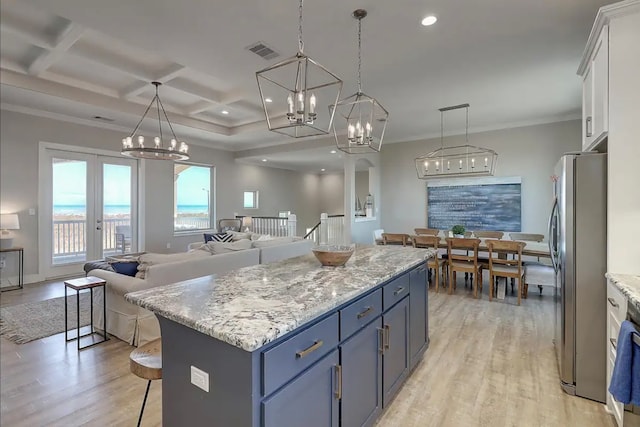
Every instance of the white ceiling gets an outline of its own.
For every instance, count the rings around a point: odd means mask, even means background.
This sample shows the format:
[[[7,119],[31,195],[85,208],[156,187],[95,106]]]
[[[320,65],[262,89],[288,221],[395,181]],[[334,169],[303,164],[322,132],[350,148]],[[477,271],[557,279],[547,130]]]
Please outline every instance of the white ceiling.
[[[301,142],[266,131],[254,72],[295,53],[297,46],[297,2],[293,0],[238,0],[231,2],[184,0],[178,2],[151,0],[1,0],[0,5],[1,108],[118,129],[126,133],[133,128],[153,95],[152,80],[162,80],[161,97],[179,136],[191,142],[235,151],[245,162],[262,162],[261,147],[271,157],[267,164],[312,172],[332,161],[340,165],[339,157],[312,151],[306,154],[295,148]],[[440,134],[439,107],[469,102],[471,131],[564,120],[580,116],[581,88],[576,70],[598,7],[610,2],[599,0],[487,0],[483,1],[445,0],[421,1],[319,0],[305,2],[304,38],[305,52],[345,80],[343,97],[355,92],[356,50],[356,24],[350,13],[357,8],[366,8],[370,14],[363,22],[363,90],[378,99],[390,113],[386,143],[408,141]],[[282,55],[268,62],[245,49],[260,40]],[[464,129],[464,115],[452,115],[446,126],[448,131]],[[420,27],[420,19],[431,12],[440,18],[433,27]],[[114,122],[97,121],[94,116],[110,117]],[[322,153],[329,142],[325,137],[320,144]]]

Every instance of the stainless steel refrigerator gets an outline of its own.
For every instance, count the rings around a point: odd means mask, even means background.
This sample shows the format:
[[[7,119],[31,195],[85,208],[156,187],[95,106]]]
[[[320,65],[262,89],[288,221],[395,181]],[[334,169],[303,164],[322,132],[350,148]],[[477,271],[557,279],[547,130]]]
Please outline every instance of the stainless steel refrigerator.
[[[554,202],[549,222],[549,242],[553,265],[556,271],[555,338],[554,340],[562,388],[565,392],[605,403],[606,383],[606,280],[604,276],[606,271],[606,212],[607,200],[606,191],[607,161],[606,154],[592,153],[575,153],[562,156],[554,171],[555,189]]]

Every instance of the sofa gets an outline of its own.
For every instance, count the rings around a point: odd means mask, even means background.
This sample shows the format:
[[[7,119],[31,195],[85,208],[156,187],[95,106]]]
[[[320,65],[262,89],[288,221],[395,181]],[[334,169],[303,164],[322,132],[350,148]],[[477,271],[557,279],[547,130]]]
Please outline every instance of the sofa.
[[[188,252],[173,254],[158,254],[148,253],[135,257],[135,261],[140,263],[136,277],[99,268],[91,270],[87,274],[106,280],[107,284],[105,288],[107,299],[107,332],[112,335],[135,346],[140,346],[161,336],[158,320],[152,312],[126,301],[123,296],[128,293],[152,288],[212,274],[221,274],[244,267],[273,262],[310,253],[313,242],[308,240],[285,241],[285,239],[271,239],[263,242],[251,242],[251,248],[221,253],[213,253],[209,250],[211,245],[195,242],[188,245]],[[99,329],[104,329],[104,320],[102,310],[94,310],[94,324]],[[102,305],[102,292],[94,292],[94,304]]]

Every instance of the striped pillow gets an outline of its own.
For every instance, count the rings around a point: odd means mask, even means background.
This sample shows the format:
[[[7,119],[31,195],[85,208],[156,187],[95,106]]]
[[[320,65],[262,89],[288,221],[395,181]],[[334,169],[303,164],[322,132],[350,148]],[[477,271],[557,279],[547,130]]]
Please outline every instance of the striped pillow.
[[[208,241],[221,242],[231,242],[233,238],[233,235],[225,233],[221,233],[209,234],[205,233],[204,235],[205,243],[210,242]]]

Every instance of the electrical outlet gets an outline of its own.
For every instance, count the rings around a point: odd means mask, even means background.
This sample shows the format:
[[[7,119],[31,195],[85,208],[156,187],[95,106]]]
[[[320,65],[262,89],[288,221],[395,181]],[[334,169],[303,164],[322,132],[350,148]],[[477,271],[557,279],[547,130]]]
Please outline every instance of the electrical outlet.
[[[0,258],[0,269],[2,269],[6,267],[6,262],[4,258]]]
[[[171,248],[171,244],[169,242],[166,244],[166,248],[169,249]]]
[[[205,391],[205,392],[209,392],[209,374],[197,368],[198,367],[191,366],[191,383],[197,387]]]

